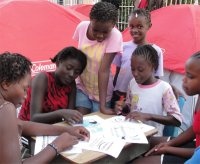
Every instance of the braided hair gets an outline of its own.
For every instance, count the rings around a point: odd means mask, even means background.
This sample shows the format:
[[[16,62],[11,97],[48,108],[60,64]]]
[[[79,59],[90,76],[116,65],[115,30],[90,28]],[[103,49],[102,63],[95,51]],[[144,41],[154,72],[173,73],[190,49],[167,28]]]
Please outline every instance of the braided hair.
[[[30,60],[23,56],[23,55],[16,53],[5,52],[5,53],[0,54],[0,83],[5,82],[11,83],[15,83],[19,81],[23,78],[24,78],[26,74],[31,74],[31,68],[32,64]]]
[[[199,51],[195,53],[191,56],[191,58],[200,59],[200,51]]]
[[[154,71],[157,71],[159,64],[159,59],[157,51],[155,50],[156,49],[151,46],[153,45],[145,44],[147,45],[142,45],[137,47],[134,52],[133,51],[132,57],[135,56],[140,56],[144,57],[147,62],[153,65],[154,69],[156,70]]]
[[[57,53],[54,58],[51,58],[51,60],[52,62],[57,64],[57,65],[63,61],[64,61],[70,58],[70,59],[74,59],[78,60],[81,65],[82,68],[80,74],[83,72],[87,64],[87,58],[85,54],[80,50],[77,49],[77,48],[70,46],[72,47],[66,47]]]
[[[115,24],[116,24],[118,17],[118,13],[117,8],[113,4],[106,2],[99,2],[95,4],[92,8],[90,12],[90,20],[94,19],[101,22],[105,22],[112,21],[114,25]]]
[[[144,9],[145,8],[135,8],[130,15],[129,18],[133,16],[137,17],[140,16],[144,16],[145,17],[147,22],[150,27],[152,23],[151,22],[151,16],[149,11]]]

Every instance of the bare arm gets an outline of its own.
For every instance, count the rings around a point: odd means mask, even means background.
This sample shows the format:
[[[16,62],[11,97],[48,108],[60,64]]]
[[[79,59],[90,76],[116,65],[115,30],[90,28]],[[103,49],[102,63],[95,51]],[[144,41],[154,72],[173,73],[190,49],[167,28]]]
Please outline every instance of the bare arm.
[[[99,93],[100,105],[100,112],[104,113],[105,114],[115,114],[115,112],[114,111],[110,109],[111,110],[106,110],[105,104],[106,106],[106,100],[108,84],[110,69],[111,64],[116,54],[117,53],[111,53],[109,54],[104,54],[104,56],[101,62],[101,65],[99,69],[98,76],[99,77],[98,80]]]
[[[69,95],[69,103],[68,108],[71,109],[75,109],[75,105],[76,95],[76,83],[75,82],[71,85],[72,89],[72,90],[70,94]]]

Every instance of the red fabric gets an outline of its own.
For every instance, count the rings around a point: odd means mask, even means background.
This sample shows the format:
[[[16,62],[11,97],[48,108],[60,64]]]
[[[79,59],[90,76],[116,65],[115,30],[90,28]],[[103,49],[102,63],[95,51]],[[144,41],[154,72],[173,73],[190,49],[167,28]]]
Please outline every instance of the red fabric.
[[[45,95],[44,100],[42,106],[42,112],[45,113],[46,113],[60,109],[66,109],[68,106],[68,95],[71,91],[71,87],[67,86],[60,86],[56,85],[55,79],[52,72],[47,72],[46,75],[48,79],[48,89],[46,94]],[[20,109],[19,117],[20,119],[29,121],[30,119],[30,108],[31,92],[31,88],[29,88],[28,93],[27,99],[26,100],[22,106],[21,111]]]
[[[186,60],[194,53],[200,50],[200,5],[170,5],[172,6],[165,7],[155,10],[151,12],[152,23],[152,27],[150,29],[147,34],[147,39],[149,43],[154,43],[161,47],[164,53],[164,68],[183,74],[184,72],[184,68]],[[128,41],[132,40],[132,39],[127,28],[123,33],[123,37],[124,41]]]
[[[147,0],[141,0],[140,5],[139,3],[138,8],[145,8],[149,5],[148,4]]]
[[[91,9],[93,5],[89,4],[78,4],[76,5],[69,6],[66,8],[69,8],[78,12],[88,17],[89,17],[89,14]]]
[[[193,126],[194,133],[196,134],[196,147],[200,146],[200,109],[199,111],[195,113],[194,117]]]
[[[51,70],[49,59],[56,55],[58,51],[62,49],[67,46],[77,46],[77,42],[72,39],[73,34],[77,25],[84,20],[88,20],[88,18],[82,14],[57,4],[44,0],[7,0],[3,1],[0,1],[0,53],[7,51],[20,53],[24,55],[29,58],[32,62],[36,62],[39,71],[32,70],[34,74],[43,71],[53,71],[56,69]]]

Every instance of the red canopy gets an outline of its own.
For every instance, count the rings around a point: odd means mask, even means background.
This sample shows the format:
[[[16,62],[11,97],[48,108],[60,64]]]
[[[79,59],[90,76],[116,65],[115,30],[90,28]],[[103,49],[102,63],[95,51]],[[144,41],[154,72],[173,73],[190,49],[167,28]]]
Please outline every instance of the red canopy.
[[[79,5],[68,6],[67,8],[73,9],[74,10],[88,17],[89,17],[89,14],[91,9],[93,5],[89,4],[77,4]]]
[[[56,67],[49,63],[49,59],[55,55],[58,51],[67,46],[76,46],[77,43],[72,39],[73,34],[76,27],[79,22],[83,20],[88,20],[87,17],[75,11],[69,10],[59,5],[52,3],[48,1],[40,0],[9,0],[5,1],[1,1],[0,4],[0,53],[7,51],[20,53],[30,58],[33,63],[34,61],[33,73],[37,73],[39,71],[45,70],[50,71]]]
[[[200,5],[171,5],[173,6],[164,7],[157,10],[152,11],[151,15],[152,21],[152,27],[149,31],[147,35],[147,39],[150,43],[154,43],[160,46],[164,51],[164,66],[166,69],[181,73],[184,73],[184,66],[187,59],[194,53],[200,50]],[[132,40],[127,28],[123,33],[124,41]]]

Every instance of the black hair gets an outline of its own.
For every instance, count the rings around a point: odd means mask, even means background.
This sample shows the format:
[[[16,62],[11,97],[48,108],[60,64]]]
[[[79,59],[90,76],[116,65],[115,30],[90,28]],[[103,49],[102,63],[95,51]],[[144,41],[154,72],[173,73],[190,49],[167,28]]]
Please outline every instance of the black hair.
[[[105,22],[112,21],[113,24],[116,24],[118,17],[118,13],[117,8],[113,4],[106,2],[99,2],[95,4],[92,8],[90,12],[90,18],[91,20],[94,19],[101,22]]]
[[[200,51],[199,51],[195,53],[191,56],[191,58],[200,59]]]
[[[115,5],[115,6],[118,10],[121,4],[121,0],[102,0],[102,2],[108,2],[114,5]]]
[[[142,45],[137,47],[134,51],[132,55],[132,57],[135,56],[143,56],[146,60],[148,62],[153,65],[153,66],[155,70],[156,71],[157,71],[159,64],[159,59],[157,51],[155,50],[156,49],[151,46],[153,45],[145,44],[147,45]]]
[[[25,75],[30,73],[31,75],[31,68],[32,64],[30,60],[23,56],[23,55],[16,53],[5,52],[5,53],[0,54],[0,83],[5,82],[11,83],[15,83],[19,81],[23,78],[25,77]]]
[[[51,60],[52,62],[57,64],[58,65],[59,63],[68,59],[75,59],[79,61],[82,67],[80,74],[83,72],[87,64],[87,58],[85,54],[80,50],[77,49],[77,48],[70,46],[72,47],[66,47],[57,53],[54,58],[51,58]]]
[[[139,16],[144,16],[145,17],[147,22],[150,27],[152,23],[151,22],[151,16],[149,11],[144,9],[145,8],[137,8],[133,9],[133,10],[130,15],[130,18],[132,16],[136,16],[134,17]]]

